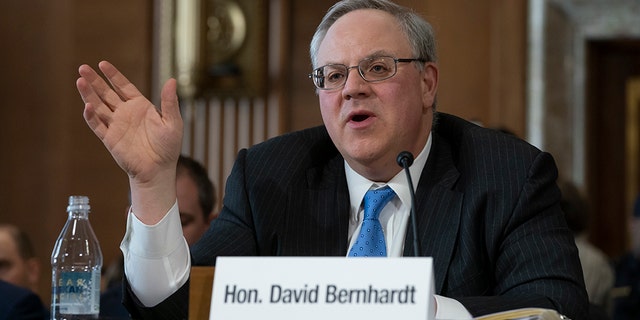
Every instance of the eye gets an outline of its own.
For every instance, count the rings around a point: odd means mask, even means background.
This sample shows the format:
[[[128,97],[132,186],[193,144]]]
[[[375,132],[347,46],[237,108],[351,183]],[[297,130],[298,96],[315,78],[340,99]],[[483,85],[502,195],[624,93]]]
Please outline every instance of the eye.
[[[193,223],[194,221],[194,220],[193,216],[188,214],[180,213],[181,224],[183,228],[184,227],[187,226]]]
[[[386,63],[382,61],[377,61],[379,62],[374,62],[369,65],[367,69],[367,73],[370,73],[378,75],[383,75],[389,73],[390,68]]]
[[[11,261],[3,259],[0,259],[0,275],[1,275],[7,272],[11,269],[12,265]]]
[[[343,72],[339,71],[333,71],[329,73],[328,73],[326,77],[327,81],[331,83],[334,83],[341,82],[341,81],[345,76],[345,74]]]

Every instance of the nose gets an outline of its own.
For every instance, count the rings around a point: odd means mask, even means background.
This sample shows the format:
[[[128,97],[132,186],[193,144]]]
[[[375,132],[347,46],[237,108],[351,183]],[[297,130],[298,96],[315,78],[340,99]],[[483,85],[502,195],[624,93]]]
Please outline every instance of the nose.
[[[344,86],[342,90],[343,98],[348,100],[355,97],[368,95],[369,83],[366,81],[364,79],[359,72],[357,66],[353,66],[348,68],[347,72],[348,74]]]

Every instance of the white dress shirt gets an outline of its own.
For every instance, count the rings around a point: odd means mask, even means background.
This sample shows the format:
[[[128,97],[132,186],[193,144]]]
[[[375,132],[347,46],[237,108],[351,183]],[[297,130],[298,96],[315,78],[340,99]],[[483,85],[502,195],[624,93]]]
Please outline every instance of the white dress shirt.
[[[177,201],[162,220],[155,225],[150,226],[143,223],[130,211],[128,215],[126,231],[120,247],[125,257],[125,272],[132,290],[143,304],[148,307],[155,306],[175,292],[188,280],[191,262],[188,245],[182,234]],[[403,169],[387,183],[379,183],[371,181],[357,174],[345,161],[346,177],[350,195],[349,248],[354,244],[353,235],[359,233],[363,212],[361,205],[365,192],[374,187],[389,185],[397,195],[381,212],[380,218],[386,240],[388,257],[402,257],[411,206],[411,198],[406,175]],[[435,319],[471,319],[472,317],[463,305],[456,300],[436,295],[437,313]],[[431,146],[431,134],[424,148],[415,159],[410,171],[415,190],[429,154]]]
[[[379,218],[385,237],[388,257],[403,257],[406,233],[408,229],[411,207],[411,197],[408,180],[403,169],[387,183],[376,182],[369,180],[355,172],[345,161],[346,178],[350,195],[349,244],[349,253],[361,228],[364,210],[361,204],[366,192],[371,189],[377,189],[388,185],[397,195],[382,209]],[[435,295],[437,310],[435,319],[470,319],[473,318],[460,302],[451,298]],[[415,158],[409,169],[415,193],[423,169],[426,163],[432,144],[431,134],[424,148]]]

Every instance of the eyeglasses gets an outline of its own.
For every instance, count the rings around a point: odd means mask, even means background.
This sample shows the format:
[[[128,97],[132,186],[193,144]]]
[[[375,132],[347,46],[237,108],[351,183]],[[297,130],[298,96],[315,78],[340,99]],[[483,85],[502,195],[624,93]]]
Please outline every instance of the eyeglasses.
[[[413,62],[415,61],[426,62],[426,59],[416,58],[410,58],[402,59],[385,56],[362,59],[356,66],[348,66],[341,64],[328,64],[315,69],[309,75],[316,87],[322,90],[331,90],[340,88],[345,85],[350,69],[357,68],[360,75],[366,82],[379,82],[393,77],[397,72],[397,63],[402,62]]]

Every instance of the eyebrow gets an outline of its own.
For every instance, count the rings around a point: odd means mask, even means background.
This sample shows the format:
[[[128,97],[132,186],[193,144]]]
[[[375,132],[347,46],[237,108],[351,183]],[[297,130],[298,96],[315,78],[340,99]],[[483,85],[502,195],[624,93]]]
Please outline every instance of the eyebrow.
[[[389,52],[385,50],[378,50],[358,60],[358,63],[363,60],[367,59],[371,59],[383,56],[395,57],[396,55]],[[329,65],[347,65],[347,64],[339,62],[328,62],[315,67],[317,68]]]
[[[389,56],[394,57],[395,55],[387,51],[383,50],[379,50],[371,54],[364,58],[364,59],[375,58],[383,56]]]

